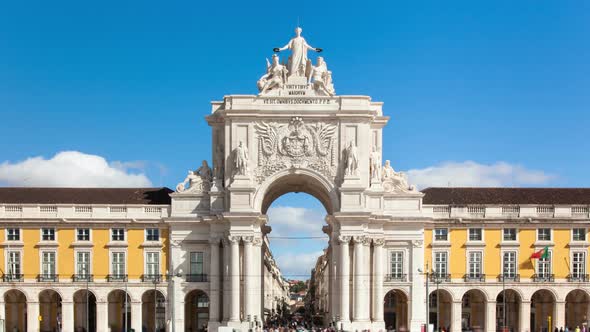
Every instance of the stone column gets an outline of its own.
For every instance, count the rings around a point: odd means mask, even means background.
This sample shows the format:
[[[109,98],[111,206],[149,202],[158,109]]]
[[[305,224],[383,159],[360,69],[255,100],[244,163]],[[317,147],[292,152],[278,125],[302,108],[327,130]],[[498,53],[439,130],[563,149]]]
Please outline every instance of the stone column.
[[[230,313],[230,296],[231,292],[230,275],[230,258],[231,256],[230,243],[227,238],[222,238],[223,250],[223,277],[222,281],[223,287],[223,310],[222,321],[226,323],[229,319]]]
[[[340,245],[339,247],[340,259],[340,275],[341,279],[340,290],[340,321],[346,323],[350,322],[349,309],[350,311],[349,302],[349,292],[350,282],[349,278],[350,270],[349,244],[351,237],[349,236],[340,236],[338,240]]]
[[[336,316],[340,316],[339,303],[339,293],[338,270],[338,262],[339,258],[338,254],[339,246],[338,240],[333,238],[332,240],[331,247],[332,252],[331,253],[330,270],[331,290],[329,293],[329,298],[331,310],[330,311],[331,315],[330,320],[336,320]]]
[[[362,298],[365,290],[362,286],[362,282],[363,274],[365,273],[364,268],[364,262],[363,245],[364,237],[360,236],[354,236],[353,239],[353,253],[354,255],[353,260],[354,264],[353,281],[353,321],[358,321],[362,320],[362,312],[363,300]]]
[[[255,269],[254,275],[251,277],[255,284],[252,289],[253,299],[253,314],[257,319],[260,324],[264,321],[264,311],[263,309],[264,305],[263,301],[264,297],[264,279],[262,255],[262,237],[254,237],[253,244],[253,257]]]
[[[96,306],[96,316],[97,332],[108,332],[109,328],[108,323],[108,302],[105,298],[105,300],[100,302],[97,301]]]
[[[27,331],[32,332],[38,332],[40,323],[38,319],[39,313],[39,303],[35,301],[29,301],[31,302],[27,302]]]
[[[131,304],[131,328],[132,328],[136,331],[142,331],[143,320],[142,315],[142,305],[141,301],[132,301]]]
[[[210,296],[209,319],[212,322],[219,322],[220,318],[219,316],[220,292],[220,279],[219,256],[219,245],[220,243],[219,238],[215,237],[215,238],[210,239]]]
[[[521,301],[520,309],[519,324],[520,326],[519,331],[522,332],[526,332],[530,331],[530,324],[531,302],[529,301]]]
[[[361,253],[362,257],[360,277],[360,291],[361,297],[360,299],[361,305],[359,314],[360,316],[359,320],[369,322],[370,320],[370,311],[371,305],[370,301],[371,297],[371,290],[370,275],[372,270],[371,265],[371,252],[370,248],[371,244],[371,239],[367,237],[364,237],[362,243],[362,251]]]
[[[557,301],[555,304],[554,323],[554,327],[560,328],[561,327],[565,327],[565,301]]]
[[[62,313],[62,331],[65,332],[74,332],[74,303],[72,302],[68,302],[62,301],[62,309],[61,307]]]
[[[4,320],[6,323],[5,305],[4,298],[4,294],[0,294],[0,319]],[[5,326],[5,329],[9,328]]]
[[[485,331],[489,331],[493,332],[496,331],[496,302],[494,301],[488,301],[486,304],[485,326]]]
[[[240,322],[240,280],[239,247],[239,243],[240,237],[234,236],[230,236],[229,240],[231,243],[231,267],[230,269],[231,287],[230,310],[229,321],[234,322]]]
[[[244,319],[248,320],[249,317],[251,321],[254,319],[253,306],[253,287],[254,289],[253,275],[255,270],[252,244],[253,238],[252,236],[242,237],[244,245],[243,261],[244,283]]]
[[[384,307],[383,281],[384,277],[383,264],[383,254],[384,238],[378,238],[373,240],[373,288],[373,309],[372,318],[373,322],[379,324],[379,327],[385,328],[384,323],[384,317],[383,313]]]
[[[412,284],[411,293],[412,300],[411,303],[410,331],[420,331],[422,324],[426,324],[427,317],[425,312],[429,309],[425,308],[427,295],[425,288],[424,269],[425,271],[424,260],[424,251],[423,240],[412,240],[411,255],[411,262],[409,270],[407,273],[408,277]],[[421,273],[418,271],[424,271]]]
[[[451,332],[461,332],[461,328],[462,306],[462,301],[453,301],[452,303],[451,318],[451,329],[450,327]],[[445,325],[441,326],[442,327]]]

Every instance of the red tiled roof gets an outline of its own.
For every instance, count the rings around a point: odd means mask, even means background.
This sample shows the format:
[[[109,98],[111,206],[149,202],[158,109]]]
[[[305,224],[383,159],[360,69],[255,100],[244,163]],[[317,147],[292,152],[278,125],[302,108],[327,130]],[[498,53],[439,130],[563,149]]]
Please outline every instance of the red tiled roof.
[[[169,193],[174,192],[170,189],[165,187],[155,188],[46,188],[24,187],[0,187],[0,204],[108,204],[123,204],[130,205],[134,204],[143,205],[169,205],[171,201]]]
[[[487,204],[491,205],[500,204],[546,204],[583,205],[590,204],[590,188],[505,188],[461,187],[454,188],[436,187],[423,189],[422,191],[425,195],[423,199],[423,204],[448,205],[474,205],[478,204],[483,205]]]

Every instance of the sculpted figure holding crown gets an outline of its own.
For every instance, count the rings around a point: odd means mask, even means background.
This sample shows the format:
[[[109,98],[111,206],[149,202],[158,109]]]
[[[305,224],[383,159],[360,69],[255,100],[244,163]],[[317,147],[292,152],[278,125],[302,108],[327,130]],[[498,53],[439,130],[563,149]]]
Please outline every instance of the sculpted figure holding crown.
[[[288,75],[291,76],[297,73],[306,72],[306,68],[308,64],[307,51],[312,50],[317,52],[321,52],[323,50],[320,48],[315,48],[309,45],[306,41],[301,35],[302,30],[299,26],[295,30],[296,36],[290,40],[288,44],[283,47],[279,48],[274,48],[273,51],[278,52],[288,49],[292,52],[289,58],[288,67]]]

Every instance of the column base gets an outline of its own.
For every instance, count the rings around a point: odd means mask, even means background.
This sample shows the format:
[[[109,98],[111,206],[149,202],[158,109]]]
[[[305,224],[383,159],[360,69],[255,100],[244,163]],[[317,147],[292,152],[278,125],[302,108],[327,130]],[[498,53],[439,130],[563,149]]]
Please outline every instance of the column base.
[[[425,324],[425,321],[421,320],[411,320],[410,323],[410,331],[421,331],[422,326]]]
[[[386,331],[385,323],[382,319],[381,321],[374,321],[372,322],[372,326],[371,331],[377,331],[375,332],[382,331]],[[415,330],[410,330],[413,331]]]

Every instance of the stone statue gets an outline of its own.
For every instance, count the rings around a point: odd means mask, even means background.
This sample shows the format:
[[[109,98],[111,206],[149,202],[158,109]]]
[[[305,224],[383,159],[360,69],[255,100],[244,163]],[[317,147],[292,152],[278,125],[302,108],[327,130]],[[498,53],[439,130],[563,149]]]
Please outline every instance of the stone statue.
[[[176,187],[176,192],[183,192],[187,191],[196,192],[209,191],[212,178],[212,172],[208,165],[207,161],[203,160],[201,167],[194,171],[188,171],[188,174],[184,181],[180,183]]]
[[[350,141],[349,146],[346,148],[345,153],[345,175],[349,176],[354,175],[358,175],[358,153],[357,148],[354,142],[355,141]]]
[[[386,192],[391,192],[395,191],[402,192],[412,192],[416,191],[415,187],[408,184],[407,177],[403,172],[395,172],[391,165],[389,160],[386,160],[385,164],[383,167],[382,175],[383,187]]]
[[[370,179],[380,181],[381,179],[381,157],[379,152],[378,151],[376,146],[373,146],[370,156]]]
[[[267,72],[258,80],[257,85],[261,95],[272,89],[277,88],[282,88],[286,82],[288,70],[285,66],[280,64],[278,56],[275,54],[273,54],[272,59],[272,64],[267,61]]]
[[[299,26],[295,30],[296,36],[289,41],[286,45],[280,48],[274,48],[273,51],[278,52],[288,49],[292,50],[289,58],[288,65],[289,77],[295,74],[299,74],[299,76],[303,76],[302,72],[305,73],[308,62],[307,53],[308,50],[312,50],[317,52],[321,52],[323,50],[320,48],[315,48],[309,45],[306,41],[301,35],[302,30]]]
[[[233,152],[234,154],[234,159],[235,175],[247,175],[248,171],[248,162],[249,158],[248,154],[248,150],[246,146],[244,146],[242,141],[239,141],[238,147],[235,148]]]
[[[313,87],[318,93],[322,93],[329,96],[333,96],[335,93],[334,88],[332,82],[331,71],[327,70],[327,65],[323,58],[324,57],[317,57],[317,66],[312,66],[311,73],[309,77],[309,83],[311,83],[313,78]]]

